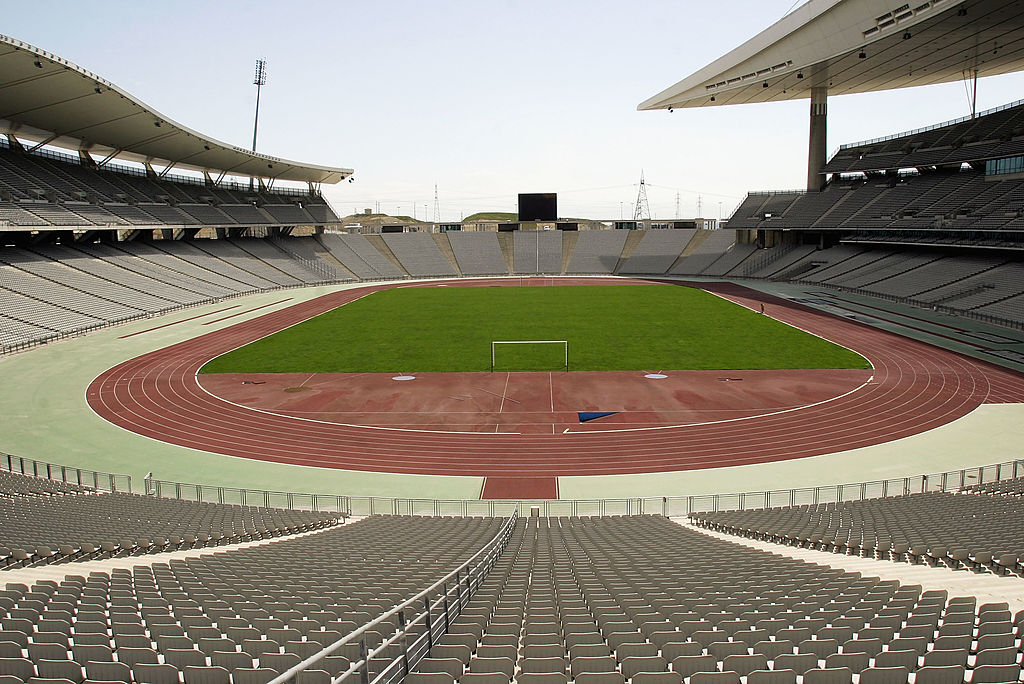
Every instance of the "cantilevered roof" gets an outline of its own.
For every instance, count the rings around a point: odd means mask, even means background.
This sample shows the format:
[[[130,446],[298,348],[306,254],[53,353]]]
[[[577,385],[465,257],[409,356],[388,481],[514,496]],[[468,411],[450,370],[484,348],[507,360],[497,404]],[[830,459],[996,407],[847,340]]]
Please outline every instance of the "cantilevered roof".
[[[981,77],[1024,70],[1024,3],[1014,0],[881,0],[810,0],[753,38],[698,71],[640,104],[640,110],[726,105],[810,98],[811,87],[827,87],[831,96],[958,81],[975,69]]]
[[[319,183],[336,183],[352,174],[353,170],[297,162],[257,153],[210,138],[170,119],[105,79],[58,56],[0,33],[0,133],[11,133],[24,140],[90,152],[93,157],[119,159],[178,169],[208,172],[215,177],[222,173],[279,180]]]

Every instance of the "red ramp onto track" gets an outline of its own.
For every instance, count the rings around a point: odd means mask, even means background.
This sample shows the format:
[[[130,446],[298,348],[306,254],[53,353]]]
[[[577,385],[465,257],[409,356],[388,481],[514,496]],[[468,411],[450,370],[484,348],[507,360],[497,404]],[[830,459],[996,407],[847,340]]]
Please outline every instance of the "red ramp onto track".
[[[557,479],[552,477],[486,477],[481,495],[481,499],[558,499]]]

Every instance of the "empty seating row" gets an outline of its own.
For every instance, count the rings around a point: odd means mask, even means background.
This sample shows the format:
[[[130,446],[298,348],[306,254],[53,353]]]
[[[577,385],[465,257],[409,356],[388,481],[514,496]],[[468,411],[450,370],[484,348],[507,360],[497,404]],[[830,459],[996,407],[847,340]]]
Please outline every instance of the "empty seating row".
[[[929,492],[847,502],[740,511],[726,511],[692,514],[691,518],[699,525],[744,536],[840,553],[973,570],[1024,575],[1024,506],[1024,501],[1017,497],[995,497],[964,493]]]
[[[0,144],[0,219],[14,226],[54,226],[209,225],[311,225],[338,224],[339,220],[325,200],[316,195],[288,196],[263,189],[212,188],[194,180],[152,179],[136,171],[88,168],[78,158],[54,152],[28,153],[11,150],[5,138]]]
[[[0,594],[0,677],[68,679],[76,684],[88,680],[149,684],[262,684],[429,586],[462,563],[494,537],[502,520],[377,516],[345,526],[261,546],[121,570],[25,585],[9,584]],[[309,684],[328,682],[358,658],[358,649],[342,647],[304,680]],[[370,645],[380,644],[381,632],[366,635]],[[395,630],[396,619],[382,625]]]
[[[888,682],[907,684],[913,674],[918,684],[946,682],[1016,682],[1020,675],[1022,614],[1012,616],[1005,603],[981,604],[972,596],[958,597],[782,557],[710,537],[655,516],[533,519],[521,521],[507,549],[468,606],[407,680],[409,684],[568,684],[738,684],[807,684]]]
[[[335,524],[340,517],[335,514],[174,500],[126,493],[83,493],[63,496],[0,498],[0,565],[6,567],[74,560],[97,557],[155,552],[187,546],[228,543],[289,533]]]
[[[46,496],[86,492],[89,488],[80,485],[26,475],[0,469],[0,497]]]
[[[693,229],[654,230],[645,231],[641,240],[632,253],[620,267],[618,272],[624,274],[662,274],[666,273],[696,233]]]

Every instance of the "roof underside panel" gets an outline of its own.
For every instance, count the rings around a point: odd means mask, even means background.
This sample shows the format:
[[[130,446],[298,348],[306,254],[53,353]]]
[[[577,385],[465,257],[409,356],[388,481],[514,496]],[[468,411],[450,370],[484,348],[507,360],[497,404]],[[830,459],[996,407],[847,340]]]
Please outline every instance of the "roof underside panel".
[[[640,104],[640,110],[709,106],[810,98],[811,88],[826,87],[830,95],[852,94],[956,81],[975,69],[981,77],[1024,70],[1024,3],[1013,0],[917,0],[908,4],[892,0],[810,0],[752,39],[683,80]]]
[[[70,149],[86,150],[96,156],[105,157],[113,154],[116,158],[164,167],[209,172],[216,175],[221,172],[279,180],[318,183],[335,183],[352,174],[352,169],[305,164],[256,153],[212,139],[175,122],[146,105],[108,81],[57,56],[0,34],[0,133],[10,133],[27,140],[46,143]]]

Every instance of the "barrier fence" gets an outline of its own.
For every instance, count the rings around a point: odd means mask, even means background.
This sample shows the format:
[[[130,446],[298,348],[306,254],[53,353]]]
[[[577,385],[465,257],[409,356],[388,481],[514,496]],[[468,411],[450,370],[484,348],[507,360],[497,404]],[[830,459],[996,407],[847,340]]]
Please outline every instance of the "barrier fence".
[[[475,516],[505,517],[510,515],[519,507],[537,507],[542,515],[548,517],[658,514],[674,517],[693,513],[839,502],[927,492],[956,492],[966,487],[1024,476],[1024,458],[973,468],[873,481],[777,490],[719,494],[624,498],[562,500],[448,500],[299,493],[184,483],[150,478],[145,479],[146,491],[155,496],[187,500],[344,513],[356,516],[376,515]]]
[[[203,502],[343,513],[355,516],[384,515],[456,516],[465,517],[507,517],[523,507],[536,507],[544,517],[660,514],[673,517],[694,513],[840,502],[928,492],[954,492],[977,485],[1024,477],[1024,458],[976,467],[900,478],[798,488],[718,494],[563,500],[477,500],[386,497],[290,492],[177,482],[147,476],[144,480],[144,493],[158,497]],[[132,476],[51,463],[0,452],[0,470],[112,492],[132,492]]]
[[[924,301],[915,298],[871,291],[855,287],[797,279],[788,282],[825,289],[831,289],[839,291],[892,302],[922,309],[929,309],[936,312],[974,320],[998,326],[1014,329],[1024,329],[1024,321],[1018,321],[979,312]]]
[[[117,492],[132,492],[132,479],[130,475],[109,473],[105,472],[39,461],[0,452],[0,469],[19,474],[92,488],[100,491]]]

